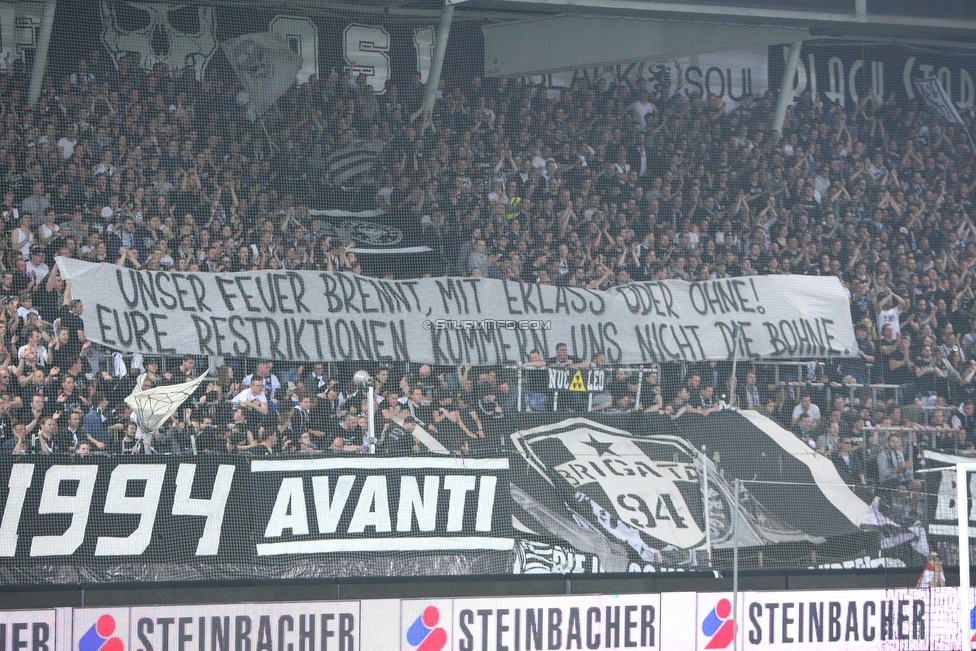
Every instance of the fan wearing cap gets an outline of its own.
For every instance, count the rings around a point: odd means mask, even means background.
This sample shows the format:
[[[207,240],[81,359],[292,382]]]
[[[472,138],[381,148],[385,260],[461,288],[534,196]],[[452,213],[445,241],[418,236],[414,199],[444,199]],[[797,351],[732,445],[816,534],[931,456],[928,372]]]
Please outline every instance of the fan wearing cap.
[[[33,295],[29,292],[23,292],[19,298],[19,304],[17,311],[18,316],[26,323],[31,314],[36,315],[39,321],[40,316],[39,312],[33,305]]]
[[[288,399],[292,402],[295,407],[299,407],[301,400],[301,395],[300,397],[301,389],[294,381],[289,381],[285,383],[286,395]]]

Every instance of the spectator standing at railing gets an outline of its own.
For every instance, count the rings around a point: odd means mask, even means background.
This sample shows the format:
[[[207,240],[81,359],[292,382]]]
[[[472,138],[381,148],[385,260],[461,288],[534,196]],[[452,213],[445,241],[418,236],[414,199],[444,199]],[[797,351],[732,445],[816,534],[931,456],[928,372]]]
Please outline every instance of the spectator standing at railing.
[[[548,391],[548,377],[544,370],[547,364],[538,350],[532,350],[529,354],[529,359],[522,364],[523,381],[522,397],[530,411],[545,411],[549,402]]]
[[[677,392],[673,400],[664,408],[664,412],[669,415],[672,419],[677,419],[689,410],[689,393],[687,387],[682,386]]]
[[[953,429],[945,432],[937,441],[939,449],[947,453],[961,455],[970,455],[976,452],[976,447],[967,437],[965,430],[959,429]]]
[[[255,372],[243,378],[241,383],[245,386],[249,386],[254,378],[260,379],[263,385],[266,398],[269,402],[275,400],[277,390],[281,389],[281,384],[276,375],[272,371],[274,363],[270,360],[264,360],[259,362]]]
[[[258,456],[272,456],[280,454],[281,451],[279,443],[279,434],[276,428],[272,427],[266,429],[260,443],[250,450],[251,454]]]
[[[923,344],[917,356],[912,361],[914,368],[914,382],[915,396],[923,406],[933,406],[936,400],[940,383],[944,391],[945,384],[943,380],[948,374],[940,362],[939,353],[934,353],[931,345]]]
[[[92,408],[83,416],[82,425],[86,440],[90,441],[96,450],[103,451],[110,446],[111,440],[104,413],[109,403],[107,396],[103,393],[95,393],[92,397]]]
[[[917,584],[917,589],[934,588],[942,588],[946,587],[946,577],[943,569],[940,554],[934,553],[929,555],[927,564],[919,578]]]
[[[265,387],[264,383],[260,377],[254,377],[248,382],[248,387],[236,395],[232,400],[233,404],[247,409],[254,414],[264,416],[269,413],[268,398],[265,394]]]
[[[37,435],[33,443],[34,453],[39,454],[51,455],[68,452],[67,448],[62,446],[62,441],[58,440],[57,431],[57,420],[53,417],[45,417],[42,421]]]
[[[913,398],[913,383],[915,379],[915,371],[916,367],[911,355],[911,337],[906,333],[902,333],[888,358],[888,368],[887,383],[902,386],[903,390],[901,394],[901,400],[904,405]]]
[[[967,440],[976,444],[976,411],[973,400],[967,399],[960,407],[954,410],[950,421],[953,428],[960,429],[965,432]]]
[[[720,407],[714,396],[714,386],[710,384],[706,384],[700,387],[697,404],[689,406],[689,410],[693,411],[703,416],[707,416],[719,410]]]
[[[632,374],[628,373],[626,369],[620,368],[613,371],[612,377],[607,380],[606,385],[607,392],[611,396],[614,408],[622,411],[626,411],[633,408],[635,400],[638,385],[637,378]]]
[[[840,436],[837,447],[830,455],[831,460],[845,484],[852,486],[857,490],[866,492],[867,482],[862,459],[854,451],[851,436]]]
[[[797,420],[793,430],[797,437],[812,447],[816,447],[817,433],[817,428],[813,426],[813,423],[809,413],[802,413]]]
[[[761,391],[758,382],[756,373],[752,371],[747,372],[745,382],[737,387],[737,405],[739,409],[747,409],[761,411],[765,403],[765,392]]]
[[[589,368],[589,362],[581,361],[580,359],[570,355],[568,351],[568,346],[564,343],[557,343],[556,348],[556,354],[547,361],[547,365],[553,367],[576,368]]]
[[[4,451],[14,455],[22,455],[27,454],[30,450],[30,438],[27,433],[25,424],[19,422],[14,424],[12,431],[12,438],[4,441],[3,446]]]
[[[830,421],[826,423],[823,433],[817,437],[816,448],[817,452],[826,456],[830,456],[839,446],[840,436],[840,429],[838,423]]]
[[[868,364],[874,365],[876,361],[875,351],[875,347],[869,336],[869,330],[866,324],[862,323],[856,323],[855,328],[856,343],[858,347],[857,356],[858,357],[843,361],[843,368],[852,375],[855,381],[859,384],[867,384],[869,379]]]
[[[878,469],[879,481],[883,487],[890,488],[914,482],[913,475],[913,461],[906,458],[902,450],[901,439],[898,435],[893,434],[888,437],[888,447],[878,455]]]
[[[809,394],[805,394],[800,397],[799,403],[794,407],[791,417],[791,421],[794,427],[798,424],[799,420],[802,415],[807,415],[810,419],[810,427],[815,430],[819,425],[821,421],[821,414],[819,406],[812,402],[812,398]]]
[[[894,352],[899,340],[890,324],[886,324],[881,329],[881,335],[877,342],[876,353],[876,361],[875,368],[876,372],[872,377],[872,381],[886,383],[890,383],[891,371],[889,362],[892,354]]]
[[[700,399],[701,377],[697,372],[691,372],[686,379],[686,386],[689,394],[688,398],[689,404],[697,407]]]
[[[83,346],[87,340],[84,330],[85,326],[82,316],[84,312],[84,305],[80,299],[71,299],[71,281],[66,279],[65,284],[64,297],[60,314],[60,327],[68,330],[68,351],[80,356]]]

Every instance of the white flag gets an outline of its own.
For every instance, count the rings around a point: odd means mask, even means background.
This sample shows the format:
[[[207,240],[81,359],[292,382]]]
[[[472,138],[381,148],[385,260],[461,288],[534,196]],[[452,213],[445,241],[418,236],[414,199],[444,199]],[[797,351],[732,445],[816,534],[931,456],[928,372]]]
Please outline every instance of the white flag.
[[[942,119],[951,124],[964,126],[964,122],[937,77],[931,77],[923,79],[913,79],[916,88],[928,107],[936,111]]]
[[[129,396],[125,398],[125,402],[133,411],[138,428],[144,434],[156,433],[187,399],[191,397],[199,385],[208,378],[209,368],[207,373],[203,373],[199,377],[188,382],[171,385],[165,385],[142,389],[148,375],[143,372],[137,379],[135,386]]]
[[[263,115],[273,103],[292,86],[302,65],[302,56],[293,51],[283,37],[270,33],[256,33],[244,35],[224,42],[221,45],[235,72],[242,82],[257,116]]]

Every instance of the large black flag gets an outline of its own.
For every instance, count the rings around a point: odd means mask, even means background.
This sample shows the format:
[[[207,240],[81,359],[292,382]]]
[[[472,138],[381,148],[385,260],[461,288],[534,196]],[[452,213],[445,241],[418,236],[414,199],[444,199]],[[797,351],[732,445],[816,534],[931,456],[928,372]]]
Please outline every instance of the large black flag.
[[[420,243],[417,231],[381,210],[374,210],[355,212],[340,209],[328,210],[309,210],[312,218],[322,221],[323,226],[322,230],[344,245],[353,244],[347,250],[357,253],[381,254],[385,253],[396,254],[430,252],[430,248]]]
[[[733,431],[744,450],[770,435],[736,412],[726,411],[703,418],[694,414],[673,423],[668,417],[638,415],[616,421],[620,429],[584,417],[543,424],[513,433],[511,439],[527,467],[513,474],[514,527],[523,533],[516,564],[518,571],[625,571],[633,565],[708,567],[702,552],[731,548],[735,495],[732,481],[737,471],[730,471],[725,460],[738,461],[734,455],[705,456],[690,441],[689,430],[720,448],[719,439],[728,439]],[[796,515],[797,502],[778,501],[772,509],[754,494],[765,490],[761,485],[744,486],[740,495],[739,544],[746,547],[792,543],[808,546],[824,543],[827,535],[858,534],[858,527],[831,501],[849,499],[861,504],[862,509],[846,509],[856,518],[868,509],[834,474],[836,486],[818,486],[808,465],[784,451],[794,481],[808,482],[797,490],[797,498],[816,514],[811,518]],[[752,447],[751,468],[735,468],[752,478],[759,476],[763,465],[783,466],[783,460],[760,454],[762,448]],[[581,568],[563,567],[573,555],[591,559]]]

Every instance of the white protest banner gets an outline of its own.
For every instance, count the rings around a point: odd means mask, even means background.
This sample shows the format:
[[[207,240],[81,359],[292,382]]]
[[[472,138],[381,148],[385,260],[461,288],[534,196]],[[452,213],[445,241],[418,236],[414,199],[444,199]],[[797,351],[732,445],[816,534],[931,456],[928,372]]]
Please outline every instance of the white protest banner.
[[[633,364],[680,360],[730,360],[737,342],[739,357],[788,359],[804,357],[851,356],[857,351],[846,295],[837,278],[792,276],[745,277],[693,283],[674,281],[634,283],[601,291],[569,286],[557,287],[478,278],[439,278],[394,281],[335,272],[260,271],[231,274],[144,272],[59,258],[61,273],[72,281],[72,297],[83,301],[86,336],[93,342],[124,351],[169,355],[181,354],[246,356],[298,361],[406,361],[437,364],[511,364],[523,361],[536,349],[546,358],[554,354],[557,344],[566,343],[571,355],[584,359],[603,352],[609,364]]]

